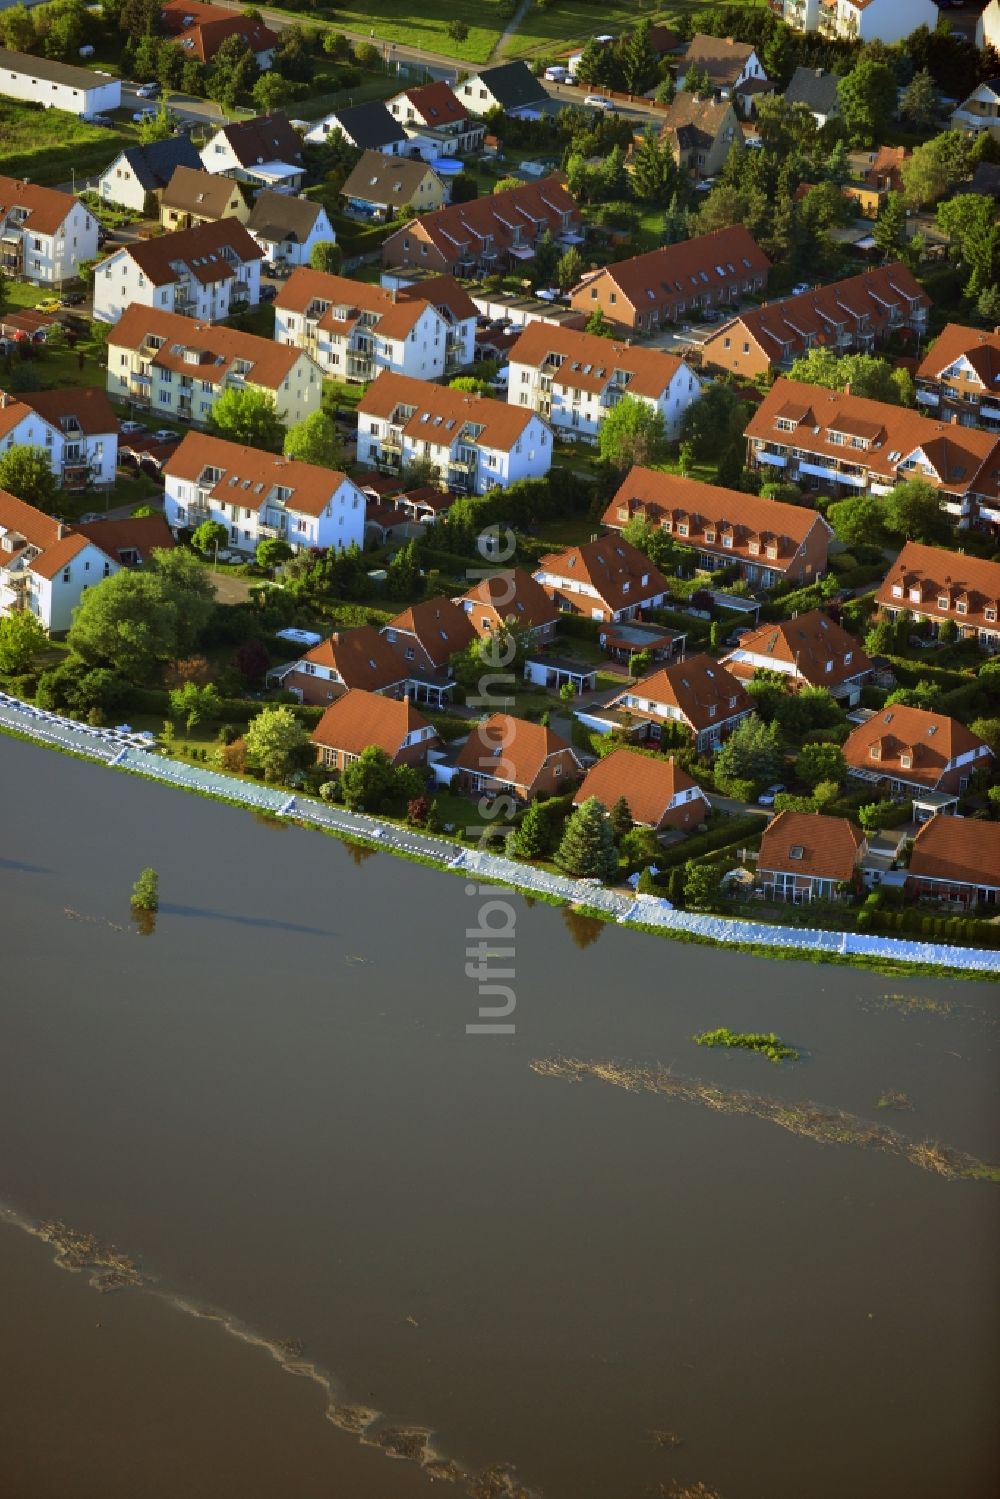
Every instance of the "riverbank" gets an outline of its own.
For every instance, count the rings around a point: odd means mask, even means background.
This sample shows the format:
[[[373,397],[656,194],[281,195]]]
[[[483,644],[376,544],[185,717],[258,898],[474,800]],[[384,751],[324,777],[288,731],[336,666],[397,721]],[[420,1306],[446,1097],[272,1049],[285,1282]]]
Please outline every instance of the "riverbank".
[[[0,693],[0,730],[119,770],[321,830],[338,837],[370,843],[395,854],[493,885],[502,885],[550,902],[581,907],[594,917],[676,940],[735,947],[770,957],[869,967],[889,975],[926,974],[960,977],[1000,976],[1000,952],[822,929],[794,928],[679,910],[661,898],[633,894],[553,873],[501,856],[468,849],[399,824],[326,804],[315,798],[293,794],[166,758],[140,746],[134,735],[92,728]]]

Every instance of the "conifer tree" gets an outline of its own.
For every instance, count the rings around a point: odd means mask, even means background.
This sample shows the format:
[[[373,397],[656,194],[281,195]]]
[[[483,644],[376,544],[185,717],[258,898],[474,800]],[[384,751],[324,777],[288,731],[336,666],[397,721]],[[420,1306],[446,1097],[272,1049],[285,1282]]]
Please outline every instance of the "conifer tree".
[[[528,808],[519,826],[512,831],[508,839],[508,851],[517,857],[525,859],[538,859],[544,857],[549,851],[550,841],[549,822],[542,802],[534,801]]]
[[[622,794],[616,801],[610,810],[609,819],[616,839],[620,841],[635,826],[627,798]]]
[[[580,878],[595,878],[607,883],[614,879],[618,872],[618,854],[612,828],[604,807],[595,796],[586,800],[569,819],[556,856],[556,864],[567,873]]]

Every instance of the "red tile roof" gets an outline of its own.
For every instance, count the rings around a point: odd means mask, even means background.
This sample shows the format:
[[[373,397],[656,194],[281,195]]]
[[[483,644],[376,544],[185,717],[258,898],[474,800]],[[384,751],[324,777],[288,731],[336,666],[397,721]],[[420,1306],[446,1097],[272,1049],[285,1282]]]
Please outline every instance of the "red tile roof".
[[[1000,887],[1000,831],[996,823],[947,815],[937,815],[921,825],[914,840],[908,867],[910,876],[990,887]]]
[[[30,233],[53,235],[80,200],[70,194],[20,179],[0,176],[0,218],[5,218],[15,207],[26,211],[23,227]]]
[[[562,361],[550,371],[556,385],[596,393],[604,390],[617,372],[627,374],[626,394],[645,396],[654,399],[661,397],[684,362],[678,356],[658,350],[618,342],[561,325],[554,325],[540,320],[527,324],[509,352],[509,362],[538,369],[553,355]]]
[[[423,599],[397,615],[384,627],[385,631],[414,635],[436,668],[446,665],[451,655],[466,648],[475,638],[475,632],[464,610],[450,599],[442,597]]]
[[[302,314],[312,311],[320,328],[346,337],[363,318],[375,318],[373,326],[380,336],[401,341],[408,336],[429,304],[423,300],[399,298],[391,289],[337,275],[316,271],[308,267],[298,267],[279,292],[275,305],[278,310]]]
[[[411,105],[420,121],[430,127],[437,127],[447,124],[460,123],[468,119],[468,110],[460,102],[448,84],[443,81],[438,81],[426,85],[405,90],[402,96]]]
[[[984,629],[994,634],[1000,631],[1000,562],[973,557],[954,551],[907,542],[887,573],[876,595],[876,601],[880,606],[915,611],[939,620],[950,618],[961,628]],[[902,588],[901,597],[894,596],[893,587]],[[964,612],[959,613],[956,605],[965,604]],[[941,607],[941,598],[946,599],[947,607]],[[987,619],[986,610],[991,610],[992,618]],[[910,597],[915,589],[918,599]]]
[[[471,258],[477,258],[487,237],[492,236],[495,249],[502,253],[515,243],[515,229],[521,228],[529,245],[535,240],[539,220],[554,233],[562,231],[564,214],[570,214],[570,222],[579,222],[580,210],[559,175],[554,175],[537,182],[532,182],[468,202],[449,205],[415,218],[394,233],[387,244],[419,227],[451,265],[462,258],[463,248],[468,247]]]
[[[367,625],[335,633],[305,654],[301,661],[332,670],[348,689],[360,688],[376,692],[406,681],[408,671],[401,658],[381,633],[373,627]]]
[[[788,619],[766,624],[741,637],[738,648],[722,659],[723,663],[739,677],[752,675],[755,665],[740,658],[759,655],[777,663],[794,666],[795,675],[810,686],[830,688],[871,669],[871,663],[859,642],[819,608]]]
[[[641,313],[671,304],[679,298],[687,300],[741,282],[744,278],[765,273],[770,269],[770,262],[743,225],[733,225],[695,238],[660,248],[607,266],[585,277],[572,293],[575,299],[598,278],[608,278],[636,311]]]
[[[652,757],[624,747],[612,751],[589,770],[573,799],[577,805],[594,795],[609,811],[623,795],[627,800],[632,818],[636,823],[655,828],[661,823],[674,798],[681,792],[697,787],[697,783],[678,767],[674,758]],[[707,800],[704,806],[705,816],[708,811]]]
[[[461,769],[510,783],[529,792],[549,758],[564,751],[571,757],[577,769],[582,768],[569,742],[549,728],[509,715],[497,713],[477,724],[457,754],[455,763]]]
[[[494,573],[475,584],[463,595],[462,602],[471,618],[482,617],[483,612],[502,622],[512,620],[520,627],[538,629],[557,622],[561,613],[541,586],[526,570],[518,568]]]
[[[918,708],[895,704],[879,711],[852,731],[842,748],[849,767],[898,780],[929,790],[935,790],[945,773],[949,762],[966,753],[976,753],[986,748],[984,741],[955,719]],[[908,758],[911,763],[904,766],[903,758]]]
[[[542,556],[534,576],[540,582],[543,574],[556,580],[555,587],[564,587],[569,583],[590,584],[596,591],[599,599],[613,612],[665,593],[668,587],[663,576],[644,554],[622,537],[611,536]],[[595,602],[590,596],[578,594],[566,586],[566,596],[586,604]]]
[[[613,700],[611,706],[656,719],[671,717],[664,709],[675,708],[696,734],[752,709],[753,702],[740,682],[720,663],[704,653],[659,668],[636,682]],[[629,698],[654,706],[637,708],[627,703]]]
[[[65,418],[74,418],[87,436],[118,432],[118,419],[104,390],[94,387],[66,387],[52,390],[32,392],[25,396],[26,404],[52,425],[59,428]]]
[[[120,563],[122,552],[135,551],[143,561],[147,561],[154,550],[170,550],[176,547],[175,539],[162,514],[144,517],[103,520],[86,524],[77,524],[73,529],[91,541],[113,560]]]
[[[350,690],[328,707],[311,736],[316,745],[358,755],[371,745],[380,748],[394,760],[403,748],[406,737],[420,729],[432,727],[429,722],[407,699],[399,700],[358,688]]]
[[[236,360],[245,360],[251,367],[245,378],[247,383],[277,391],[303,354],[298,348],[276,344],[271,340],[221,325],[205,324],[178,314],[132,302],[109,333],[108,346],[138,351],[150,336],[162,339],[162,345],[149,357],[152,365],[218,385],[222,383]],[[185,350],[198,353],[197,364],[185,360]]]
[[[482,447],[509,452],[532,419],[538,420],[532,410],[509,405],[496,399],[436,385],[416,378],[384,370],[378,376],[357,405],[358,414],[399,422],[407,436],[449,448],[461,435],[464,427],[473,425],[482,429],[475,439]]]
[[[787,872],[802,876],[848,882],[865,850],[865,840],[861,829],[848,819],[812,813],[785,811],[776,815],[765,830],[761,843],[757,867],[759,872]]]
[[[222,280],[234,279],[238,273],[237,265],[263,260],[264,253],[237,218],[227,217],[213,221],[209,220],[144,241],[136,241],[114,249],[113,256],[126,253],[156,287],[176,283],[188,271],[199,282],[206,285]],[[113,257],[109,256],[95,268],[95,274]]]
[[[291,492],[285,503],[287,510],[315,517],[320,516],[340,486],[351,482],[343,472],[287,458],[190,430],[163,465],[164,474],[194,483],[199,481],[207,468],[221,470],[221,478],[211,481],[213,497],[224,503],[232,503],[235,498],[245,508],[259,510],[276,486]]]
[[[963,358],[970,364],[982,383],[986,394],[997,394],[1000,389],[1000,332],[978,329],[950,322],[935,340],[915,372],[918,378],[928,380],[939,379],[952,364]]]
[[[233,35],[241,36],[253,53],[273,50],[280,40],[259,18],[251,19],[246,15],[194,0],[169,0],[162,8],[165,31],[170,38],[184,46],[185,54],[210,63],[224,41]]]

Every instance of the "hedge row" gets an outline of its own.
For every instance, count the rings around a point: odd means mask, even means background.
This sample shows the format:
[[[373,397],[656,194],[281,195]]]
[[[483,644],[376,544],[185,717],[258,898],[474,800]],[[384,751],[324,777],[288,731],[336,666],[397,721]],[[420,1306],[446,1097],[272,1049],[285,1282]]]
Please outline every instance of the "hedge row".
[[[166,718],[170,716],[170,696],[165,689],[135,687],[131,690],[121,706],[134,712]],[[247,724],[266,707],[274,705],[244,699],[222,698],[216,720],[221,723]],[[314,728],[322,717],[324,710],[317,706],[294,703],[289,704],[295,717],[307,728]]]
[[[728,819],[723,825],[704,834],[696,835],[670,847],[657,857],[657,864],[661,869],[674,867],[712,852],[717,852],[736,846],[759,842],[763,832],[763,820],[756,816],[749,815]]]
[[[864,908],[857,913],[856,924],[857,930],[888,934],[908,933],[937,941],[964,943],[986,948],[1000,947],[1000,928],[989,922],[968,918],[932,916],[915,909],[896,911],[871,910]]]

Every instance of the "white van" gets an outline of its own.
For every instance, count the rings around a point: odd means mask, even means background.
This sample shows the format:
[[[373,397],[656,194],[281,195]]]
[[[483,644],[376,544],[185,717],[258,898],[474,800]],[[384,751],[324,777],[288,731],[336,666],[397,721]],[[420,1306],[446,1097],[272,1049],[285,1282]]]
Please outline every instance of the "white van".
[[[570,81],[571,76],[568,69],[563,66],[553,66],[546,69],[543,76],[545,81],[549,81],[564,84]]]

